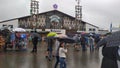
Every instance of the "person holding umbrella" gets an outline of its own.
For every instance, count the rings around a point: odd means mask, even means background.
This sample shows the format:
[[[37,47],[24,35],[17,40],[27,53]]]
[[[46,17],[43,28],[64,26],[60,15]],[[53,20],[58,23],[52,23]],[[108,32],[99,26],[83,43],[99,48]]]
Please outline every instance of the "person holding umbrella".
[[[97,43],[96,49],[100,48],[99,47],[103,46],[102,51],[103,58],[102,61],[101,68],[118,68],[117,61],[118,50],[118,46],[110,47],[107,46],[111,46],[107,44],[111,43],[107,40],[111,38],[107,37],[106,37],[102,39]],[[114,43],[114,45],[115,45],[115,44]]]
[[[66,58],[67,48],[65,47],[65,43],[63,42],[61,42],[59,48],[59,56],[60,68],[66,68],[67,67],[66,62]]]
[[[94,51],[94,38],[90,35],[88,38],[88,43],[90,50],[90,51]]]
[[[58,40],[60,39],[56,38],[55,41],[55,54],[56,60],[54,68],[57,68],[57,66],[59,62],[59,48],[60,42]]]
[[[50,62],[52,59],[53,46],[53,42],[54,44],[53,39],[48,39],[48,49],[47,47],[48,54],[48,58]]]
[[[31,52],[35,52],[36,54],[37,50],[38,37],[37,35],[38,35],[36,32],[36,31],[32,34],[32,38],[33,48]]]
[[[82,35],[80,39],[82,50],[82,51],[86,51],[87,47],[86,49],[86,39],[84,35]]]
[[[47,52],[48,56],[45,57],[48,58],[49,61],[53,60],[52,59],[52,54],[54,41],[52,40],[56,37],[54,36],[57,36],[57,33],[53,32],[49,32],[47,35],[47,39],[46,37],[47,41]]]

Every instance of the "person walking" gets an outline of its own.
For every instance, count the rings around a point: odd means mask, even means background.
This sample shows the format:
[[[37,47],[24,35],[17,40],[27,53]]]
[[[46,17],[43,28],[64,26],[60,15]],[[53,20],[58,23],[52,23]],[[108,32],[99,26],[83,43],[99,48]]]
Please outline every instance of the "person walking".
[[[35,36],[32,38],[33,48],[31,52],[37,52],[37,50],[38,38],[39,37]]]
[[[88,41],[88,46],[89,44],[90,51],[94,51],[94,38],[91,36],[89,36]]]
[[[75,44],[74,47],[76,51],[79,51],[80,49],[80,36],[78,34],[74,34],[76,35],[72,38],[75,40]]]
[[[52,59],[53,53],[52,55],[53,47],[53,43],[54,45],[53,39],[48,39],[48,49],[47,47],[48,55],[48,60],[51,61]]]
[[[82,35],[80,39],[82,50],[82,51],[86,51],[86,40],[85,36]]]
[[[63,42],[60,43],[59,52],[59,58],[60,64],[60,68],[67,68],[66,63],[66,58],[67,48],[65,47],[65,43]]]
[[[55,54],[56,60],[54,68],[57,68],[59,61],[59,47],[60,43],[57,38],[55,41]]]
[[[104,46],[102,50],[103,59],[102,62],[101,68],[118,68],[117,61],[117,55],[116,57],[117,53],[118,47],[106,47]]]
[[[118,68],[117,61],[118,47],[119,46],[109,47],[106,46],[107,42],[105,38],[104,38],[98,42],[96,48],[96,49],[101,46],[103,46],[102,51],[103,58],[102,61],[101,68]]]

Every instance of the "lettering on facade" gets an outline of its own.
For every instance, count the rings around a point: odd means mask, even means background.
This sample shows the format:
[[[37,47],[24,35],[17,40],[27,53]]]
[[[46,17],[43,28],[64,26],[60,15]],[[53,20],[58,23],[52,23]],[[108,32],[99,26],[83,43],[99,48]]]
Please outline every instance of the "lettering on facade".
[[[59,29],[51,29],[51,32],[58,32],[60,33],[63,32]]]

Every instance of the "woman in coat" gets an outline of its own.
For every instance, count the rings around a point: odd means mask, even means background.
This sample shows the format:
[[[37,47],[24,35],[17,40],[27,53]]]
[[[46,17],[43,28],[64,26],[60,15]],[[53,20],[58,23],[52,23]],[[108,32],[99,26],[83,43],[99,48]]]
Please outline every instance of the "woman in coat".
[[[100,41],[98,43],[96,48],[101,47],[99,46],[103,46],[102,51],[103,58],[102,61],[101,68],[118,68],[117,61],[118,47],[119,46],[110,47],[106,47],[106,44],[107,42],[105,38]]]

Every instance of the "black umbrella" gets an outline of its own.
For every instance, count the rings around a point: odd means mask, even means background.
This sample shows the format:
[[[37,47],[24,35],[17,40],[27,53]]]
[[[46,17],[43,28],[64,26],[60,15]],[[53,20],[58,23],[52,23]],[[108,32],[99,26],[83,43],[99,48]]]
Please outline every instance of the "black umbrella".
[[[107,47],[116,46],[120,46],[120,31],[116,31],[118,32],[115,32],[110,35],[106,37],[107,44],[106,45]]]
[[[106,38],[104,38],[100,40],[97,44],[96,48],[100,48],[98,47],[102,46],[106,45],[107,41],[106,42]]]
[[[57,39],[61,42],[70,43],[75,43],[75,40],[71,38],[67,37],[69,38],[59,38]]]
[[[47,37],[44,39],[57,39],[59,37],[53,37],[55,36],[51,37]]]
[[[40,35],[38,33],[34,32],[30,35],[33,37],[40,37]]]
[[[116,31],[118,32],[115,32],[108,36],[98,42],[97,47],[104,45],[108,46],[107,47],[120,46],[120,31]]]

